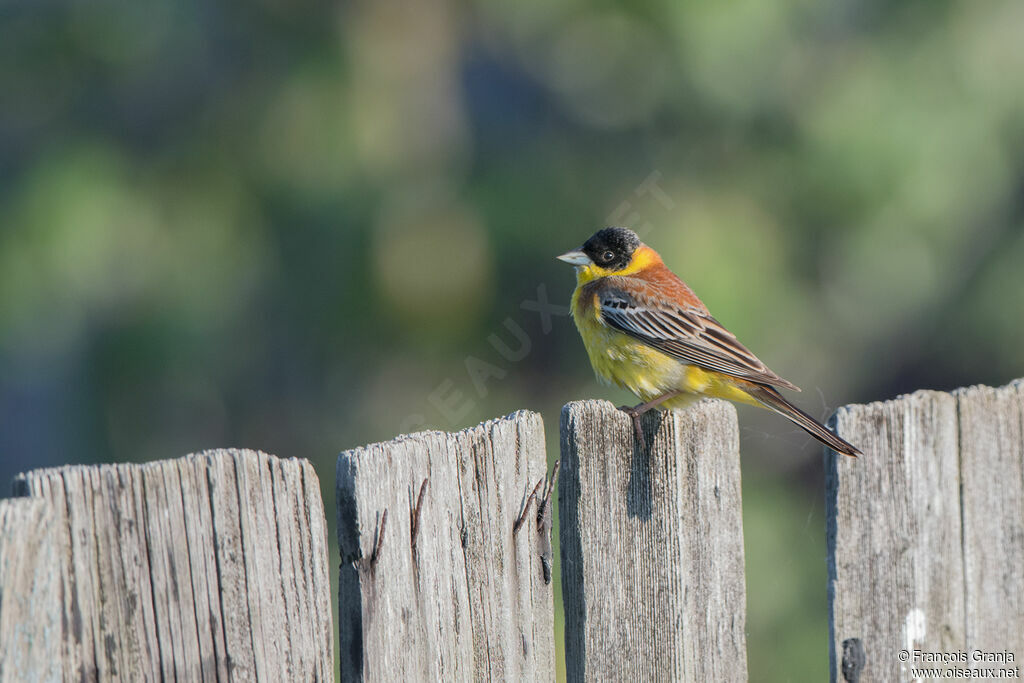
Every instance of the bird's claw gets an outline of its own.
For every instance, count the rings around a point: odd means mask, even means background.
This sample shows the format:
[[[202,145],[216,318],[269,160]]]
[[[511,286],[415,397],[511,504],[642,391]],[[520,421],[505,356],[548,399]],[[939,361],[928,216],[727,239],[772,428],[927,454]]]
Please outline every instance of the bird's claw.
[[[617,408],[631,417],[637,441],[640,445],[642,449],[646,449],[646,445],[641,422],[641,416],[644,414],[634,406],[628,406],[624,405]]]

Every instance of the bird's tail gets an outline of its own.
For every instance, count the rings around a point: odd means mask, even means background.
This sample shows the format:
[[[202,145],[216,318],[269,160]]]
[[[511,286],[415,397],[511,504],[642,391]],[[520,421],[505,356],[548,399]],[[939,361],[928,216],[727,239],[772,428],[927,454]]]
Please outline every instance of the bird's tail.
[[[784,416],[822,443],[835,451],[846,455],[855,457],[862,454],[858,449],[836,435],[816,420],[789,402],[773,387],[762,385],[745,389],[753,398],[766,407]]]

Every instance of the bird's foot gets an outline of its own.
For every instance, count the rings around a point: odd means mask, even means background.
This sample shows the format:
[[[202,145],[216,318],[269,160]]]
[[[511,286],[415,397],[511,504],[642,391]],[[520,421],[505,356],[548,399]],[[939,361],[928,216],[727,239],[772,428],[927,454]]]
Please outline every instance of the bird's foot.
[[[646,449],[646,445],[641,422],[641,416],[645,413],[644,404],[636,406],[627,406],[626,404],[617,408],[631,417],[637,441],[640,445],[642,449]]]

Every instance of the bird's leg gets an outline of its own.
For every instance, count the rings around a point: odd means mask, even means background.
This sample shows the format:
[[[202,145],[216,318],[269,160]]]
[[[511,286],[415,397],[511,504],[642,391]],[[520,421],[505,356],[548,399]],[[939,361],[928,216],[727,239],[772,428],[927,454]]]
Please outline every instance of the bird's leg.
[[[643,449],[647,447],[646,446],[640,421],[641,416],[658,405],[665,401],[675,397],[683,392],[680,390],[672,390],[661,395],[649,401],[633,406],[620,406],[618,409],[624,412],[631,417],[637,439]]]

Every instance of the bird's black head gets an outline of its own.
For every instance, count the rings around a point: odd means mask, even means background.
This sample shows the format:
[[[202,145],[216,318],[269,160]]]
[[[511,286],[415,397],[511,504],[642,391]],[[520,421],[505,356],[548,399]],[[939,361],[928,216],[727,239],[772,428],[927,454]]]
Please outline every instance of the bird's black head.
[[[634,251],[642,244],[636,233],[629,229],[621,227],[608,227],[597,232],[584,243],[581,250],[599,267],[613,272],[625,268],[630,262]]]

